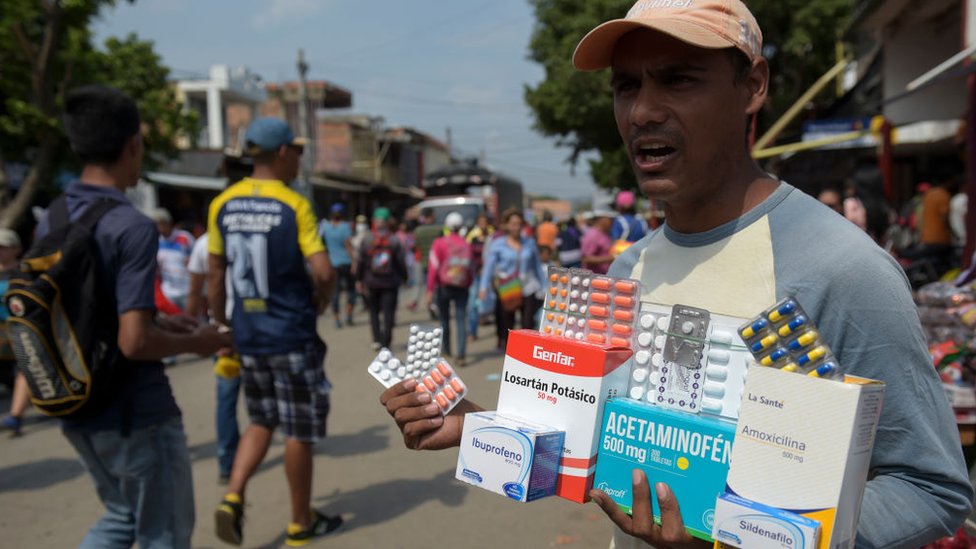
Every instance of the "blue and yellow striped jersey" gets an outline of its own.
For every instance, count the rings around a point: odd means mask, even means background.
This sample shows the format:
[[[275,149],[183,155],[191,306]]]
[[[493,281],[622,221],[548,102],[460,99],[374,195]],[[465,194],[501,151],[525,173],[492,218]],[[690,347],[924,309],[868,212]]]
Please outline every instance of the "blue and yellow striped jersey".
[[[246,354],[277,354],[293,351],[317,337],[315,329],[316,315],[313,299],[313,288],[304,258],[326,250],[316,230],[316,219],[308,200],[279,181],[246,178],[223,191],[211,204],[208,219],[208,253],[225,257],[233,285],[235,305],[232,322],[237,350]]]

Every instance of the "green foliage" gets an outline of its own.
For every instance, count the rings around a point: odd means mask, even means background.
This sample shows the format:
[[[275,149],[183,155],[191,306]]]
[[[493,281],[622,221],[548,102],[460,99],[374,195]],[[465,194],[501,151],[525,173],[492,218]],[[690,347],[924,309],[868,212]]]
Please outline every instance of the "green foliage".
[[[196,136],[199,123],[193,113],[183,113],[167,80],[169,72],[149,41],[142,41],[132,34],[124,39],[110,38],[99,48],[94,47],[90,26],[93,20],[103,8],[114,6],[117,0],[3,0],[4,6],[0,11],[0,149],[5,160],[33,161],[46,138],[57,136],[56,165],[46,173],[56,173],[59,168],[73,167],[73,160],[62,132],[60,116],[64,93],[83,84],[98,83],[116,87],[131,95],[138,103],[146,131],[147,167],[151,168],[160,156],[176,155],[175,138],[179,135]],[[51,52],[46,59],[43,54],[45,41],[53,38]]]
[[[763,120],[771,124],[803,93],[824,73],[837,62],[835,44],[848,23],[854,4],[853,0],[755,0],[747,2],[754,11],[763,33],[772,77],[770,97]],[[824,91],[815,102],[819,104],[828,104],[833,98],[830,93]]]
[[[599,160],[590,162],[595,179],[608,186],[633,186],[634,180],[613,121],[612,102],[607,71],[591,73],[577,72],[572,65],[572,54],[580,38],[600,22],[622,16],[633,2],[626,0],[530,0],[536,12],[536,24],[530,43],[530,58],[544,67],[545,79],[534,87],[527,86],[525,90],[526,101],[535,114],[535,128],[545,135],[557,138],[557,142],[571,150],[569,160],[575,165],[581,153],[596,150],[602,156]],[[610,179],[615,177],[625,177],[620,180]]]
[[[529,58],[544,67],[545,77],[538,85],[525,87],[525,99],[535,115],[535,128],[546,136],[555,137],[560,145],[570,149],[569,161],[575,165],[584,152],[596,152],[600,157],[589,162],[594,181],[601,187],[633,187],[635,183],[631,168],[614,123],[608,71],[581,73],[572,68],[572,55],[579,40],[599,23],[624,16],[634,0],[529,0],[535,9],[536,22],[529,48]],[[773,122],[818,78],[835,63],[835,41],[847,24],[854,0],[746,0],[763,30],[765,48],[773,76],[767,105],[760,117],[760,131]],[[825,94],[818,101],[828,101],[832,98]]]
[[[147,168],[152,169],[158,165],[160,157],[175,157],[178,153],[175,140],[178,135],[185,135],[194,140],[199,132],[199,121],[196,113],[191,111],[184,112],[177,101],[174,90],[168,83],[169,69],[163,65],[160,57],[154,52],[152,42],[139,40],[135,35],[131,34],[124,39],[110,38],[106,40],[103,51],[96,52],[93,58],[93,73],[98,78],[91,81],[119,88],[137,100],[144,129],[144,142],[147,153],[145,161]]]
[[[91,51],[87,35],[87,24],[103,5],[114,5],[114,1],[81,1],[43,2],[36,0],[6,0],[0,14],[0,127],[0,148],[5,158],[23,160],[53,131],[58,131],[59,123],[56,116],[55,99],[69,82],[74,60]],[[45,43],[49,44],[50,53],[46,55]]]

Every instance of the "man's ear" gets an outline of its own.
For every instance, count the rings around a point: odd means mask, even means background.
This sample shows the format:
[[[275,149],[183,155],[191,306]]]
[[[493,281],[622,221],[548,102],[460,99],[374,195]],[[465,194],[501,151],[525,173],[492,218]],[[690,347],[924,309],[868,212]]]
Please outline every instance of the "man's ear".
[[[755,115],[763,106],[768,95],[769,75],[770,77],[768,61],[762,57],[757,57],[754,61],[745,82],[745,86],[749,93],[749,98],[746,111],[746,115]]]
[[[131,157],[140,157],[142,154],[142,149],[143,145],[141,133],[137,132],[128,138],[125,143],[124,150],[125,154]]]

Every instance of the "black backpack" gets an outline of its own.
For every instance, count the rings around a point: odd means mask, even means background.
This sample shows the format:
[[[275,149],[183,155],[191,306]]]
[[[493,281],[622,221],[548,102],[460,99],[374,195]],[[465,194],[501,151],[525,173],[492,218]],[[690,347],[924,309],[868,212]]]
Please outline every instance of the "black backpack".
[[[107,199],[91,203],[76,222],[70,222],[66,200],[62,195],[48,209],[49,233],[35,243],[22,259],[19,270],[11,276],[4,300],[10,312],[7,329],[19,371],[24,375],[30,388],[32,402],[39,411],[49,416],[80,417],[96,413],[120,387],[121,366],[125,361],[117,346],[118,322],[114,294],[109,296],[99,283],[96,251],[93,236],[95,226],[105,213],[121,203]]]

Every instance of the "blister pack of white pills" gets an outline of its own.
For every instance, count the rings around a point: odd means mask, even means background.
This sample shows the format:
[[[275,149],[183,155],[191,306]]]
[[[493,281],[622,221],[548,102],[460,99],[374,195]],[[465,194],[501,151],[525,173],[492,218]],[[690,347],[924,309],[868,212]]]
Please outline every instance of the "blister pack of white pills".
[[[386,348],[382,348],[370,364],[368,368],[369,373],[381,383],[388,388],[409,377],[418,377],[425,373],[415,366],[408,369],[407,365],[394,355],[393,352]]]
[[[441,358],[442,346],[442,329],[438,326],[430,324],[412,324],[409,329],[410,333],[407,346],[406,365],[419,370],[423,374],[433,369]]]
[[[735,330],[741,323],[741,319],[714,314],[702,309],[680,305],[669,308],[661,305],[642,303],[638,320],[638,330],[628,395],[631,399],[644,401],[664,407],[737,419],[745,377],[751,357]]]
[[[432,400],[437,404],[442,414],[447,414],[467,395],[467,387],[448,362],[441,357],[434,361],[434,367],[424,371],[418,366],[421,362],[415,362],[413,366],[408,366],[395,357],[389,349],[383,348],[372,361],[368,368],[369,373],[387,388],[392,386],[408,378],[415,378],[418,382],[416,392],[430,392]]]

